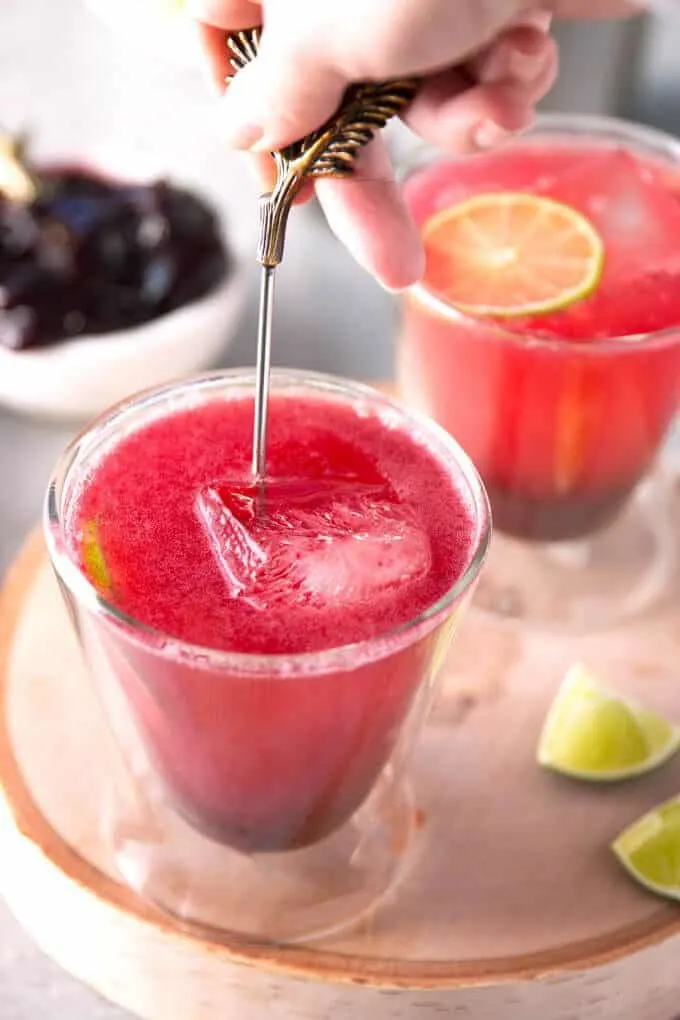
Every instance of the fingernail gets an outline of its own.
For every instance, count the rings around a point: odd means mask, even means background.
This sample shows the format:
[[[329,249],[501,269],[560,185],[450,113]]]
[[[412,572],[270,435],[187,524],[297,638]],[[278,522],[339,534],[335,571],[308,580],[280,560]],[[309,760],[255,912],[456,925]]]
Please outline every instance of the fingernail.
[[[477,149],[484,150],[496,147],[504,142],[511,136],[510,132],[491,120],[487,119],[479,122],[472,132],[472,142]]]
[[[524,84],[529,84],[533,82],[538,78],[546,63],[546,56],[544,52],[536,54],[528,54],[517,49],[513,49],[510,53],[508,59],[508,77]]]

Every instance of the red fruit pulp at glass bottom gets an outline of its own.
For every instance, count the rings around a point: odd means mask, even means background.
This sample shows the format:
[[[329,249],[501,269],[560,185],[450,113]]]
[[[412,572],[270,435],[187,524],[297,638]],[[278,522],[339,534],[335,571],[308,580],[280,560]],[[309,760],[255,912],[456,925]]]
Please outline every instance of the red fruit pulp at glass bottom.
[[[120,441],[94,469],[75,501],[69,524],[75,556],[84,525],[96,520],[98,540],[112,583],[111,598],[129,615],[178,639],[222,650],[264,654],[310,652],[384,634],[418,615],[444,594],[469,565],[474,530],[470,506],[442,465],[409,435],[347,405],[298,395],[271,400],[268,466],[278,496],[264,525],[253,518],[248,475],[252,424],[251,399],[212,403],[162,418]],[[426,675],[439,634],[430,634],[371,663],[354,654],[344,670],[299,676],[249,675],[181,659],[147,639],[132,640],[125,629],[99,620],[93,622],[150,757],[178,811],[208,835],[248,852],[284,849],[317,841],[347,819],[365,798],[389,758],[403,722]],[[232,596],[196,504],[198,493],[219,492],[279,572],[250,585],[252,599]],[[402,581],[392,541],[380,545],[381,528],[390,539],[407,538],[406,552],[423,557],[424,569],[411,571],[407,557]],[[326,528],[338,570],[329,577],[317,537]],[[352,538],[352,529],[363,529],[361,542]],[[371,501],[365,514],[360,501]]]
[[[424,307],[415,294],[406,300],[400,355],[400,374],[405,391],[452,432],[472,457],[490,489],[496,527],[530,538],[576,537],[608,522],[652,463],[675,412],[680,394],[680,174],[676,182],[666,167],[639,159],[620,147],[534,144],[516,146],[470,160],[441,162],[415,174],[406,184],[406,197],[419,223],[424,224],[433,214],[472,195],[492,191],[529,191],[565,202],[590,217],[606,244],[606,266],[597,292],[563,311],[497,326],[488,320],[466,319]],[[643,338],[608,347],[605,339],[669,329],[671,340],[662,344]],[[535,343],[536,338],[568,343]]]

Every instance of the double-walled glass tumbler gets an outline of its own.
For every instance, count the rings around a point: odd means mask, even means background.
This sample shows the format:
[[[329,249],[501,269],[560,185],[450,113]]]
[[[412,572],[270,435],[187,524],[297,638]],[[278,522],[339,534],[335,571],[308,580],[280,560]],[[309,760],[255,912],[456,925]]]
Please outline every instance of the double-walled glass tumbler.
[[[485,491],[468,457],[443,430],[366,387],[320,375],[274,372],[271,391],[360,408],[406,433],[433,456],[468,509],[470,528],[462,572],[438,601],[401,626],[353,644],[297,654],[249,654],[194,646],[133,619],[118,608],[114,590],[101,589],[74,556],[68,508],[109,450],[147,424],[184,410],[253,394],[254,374],[233,370],[141,395],[94,422],[63,454],[50,484],[46,512],[46,532],[50,555],[104,709],[114,731],[134,794],[130,798],[113,789],[109,806],[102,806],[102,822],[123,878],[140,893],[184,921],[267,939],[303,939],[338,929],[372,908],[404,872],[417,825],[403,769],[425,719],[460,612],[473,591],[489,541],[490,521]],[[148,556],[163,556],[149,535]]]

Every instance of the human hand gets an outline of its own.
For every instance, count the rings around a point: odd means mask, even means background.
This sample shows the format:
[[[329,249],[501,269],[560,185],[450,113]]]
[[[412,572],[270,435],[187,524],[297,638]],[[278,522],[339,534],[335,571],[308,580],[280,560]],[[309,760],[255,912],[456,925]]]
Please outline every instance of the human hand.
[[[420,137],[456,155],[489,148],[530,123],[535,105],[551,88],[557,72],[557,49],[549,34],[551,11],[520,0],[323,0],[188,0],[189,13],[198,20],[202,45],[213,81],[220,92],[231,70],[225,40],[226,33],[260,23],[265,26],[258,58],[235,78],[224,99],[223,126],[231,146],[253,151],[264,187],[271,185],[272,164],[268,152],[296,140],[315,129],[335,112],[350,82],[417,75],[423,83],[403,119]],[[384,142],[379,136],[361,153],[351,180],[317,180],[316,191],[331,227],[360,262],[391,290],[404,288],[422,276],[425,261],[421,241],[396,184]],[[584,4],[584,0],[554,0],[564,17]],[[610,14],[623,12],[626,0],[600,0]]]

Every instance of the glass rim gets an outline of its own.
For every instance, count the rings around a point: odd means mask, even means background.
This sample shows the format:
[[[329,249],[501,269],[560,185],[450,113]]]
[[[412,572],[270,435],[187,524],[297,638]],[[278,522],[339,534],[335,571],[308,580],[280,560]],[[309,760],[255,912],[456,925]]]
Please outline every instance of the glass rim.
[[[567,349],[584,357],[596,357],[612,352],[632,352],[643,342],[646,349],[660,347],[680,342],[680,324],[651,332],[593,339],[585,342],[514,331],[501,323],[464,314],[418,281],[405,292],[407,296],[441,318],[464,325],[472,331],[479,331],[481,342],[498,340],[527,349],[562,351]],[[508,147],[520,146],[542,138],[563,134],[565,141],[590,136],[595,140],[648,149],[649,153],[676,163],[680,172],[680,139],[662,130],[622,118],[600,115],[559,113],[545,113],[537,116],[533,124],[508,143]],[[438,162],[455,162],[456,158],[423,143],[404,158],[398,177],[401,186],[419,171]]]
[[[80,606],[126,628],[126,635],[148,649],[155,647],[161,654],[169,654],[178,661],[189,661],[199,667],[249,675],[277,672],[282,676],[333,672],[373,661],[399,650],[430,631],[451,606],[466,593],[477,578],[485,560],[491,538],[491,510],[486,490],[474,464],[456,440],[433,420],[366,384],[319,372],[277,368],[271,370],[271,390],[299,387],[320,394],[352,401],[367,401],[376,410],[392,410],[419,436],[427,435],[426,449],[452,474],[456,472],[467,487],[475,530],[466,569],[440,597],[414,617],[386,631],[358,641],[314,651],[270,654],[218,650],[176,638],[129,615],[100,593],[68,552],[65,527],[63,499],[71,469],[84,467],[82,462],[117,425],[130,421],[180,393],[219,394],[232,385],[235,389],[255,386],[255,369],[236,368],[205,373],[137,393],[102,413],[79,432],[60,455],[50,477],[44,503],[43,526],[49,556],[56,575]]]

